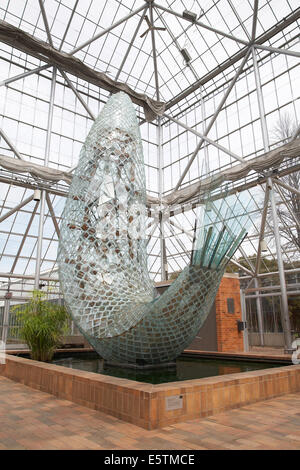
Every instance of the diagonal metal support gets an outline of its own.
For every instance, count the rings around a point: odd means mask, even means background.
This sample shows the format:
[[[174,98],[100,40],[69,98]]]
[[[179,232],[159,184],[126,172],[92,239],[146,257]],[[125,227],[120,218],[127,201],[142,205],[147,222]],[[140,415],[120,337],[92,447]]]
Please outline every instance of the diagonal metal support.
[[[169,219],[168,222],[171,225],[175,227],[181,231],[181,232],[186,234],[192,241],[193,239],[193,235],[186,230],[182,227],[177,224],[173,221]]]
[[[39,288],[40,275],[41,261],[42,246],[43,240],[43,231],[45,212],[45,190],[42,190],[41,193],[40,210],[39,221],[39,225],[37,241],[36,250],[36,261],[35,276],[34,287],[37,291]]]
[[[50,68],[52,65],[47,64],[42,66],[17,75],[13,77],[10,77],[0,82],[0,87],[5,85],[5,86],[13,82],[18,80],[29,76],[35,73],[39,73],[39,72]]]
[[[256,54],[256,50],[252,47],[251,48],[253,61],[253,65],[256,85],[256,89],[259,108],[260,119],[264,148],[265,152],[269,151],[269,138],[266,120],[266,116],[263,96],[259,70],[257,62]]]
[[[248,45],[248,42],[225,32],[217,29],[206,24],[196,20],[194,21],[189,19],[185,17],[180,13],[176,12],[175,11],[162,6],[154,2],[153,6],[161,10],[171,14],[183,20],[187,21],[196,25],[203,28],[222,36],[244,45]]]
[[[245,64],[247,61],[251,51],[249,48],[237,71],[235,75],[225,93],[214,114],[205,130],[204,134],[205,138],[210,131],[220,112],[227,99],[243,69]],[[202,138],[197,146],[190,159],[179,180],[175,187],[174,191],[176,191],[179,187],[183,181],[191,166],[201,147],[204,141],[204,138]]]
[[[188,258],[190,258],[190,254],[191,253],[187,252],[186,248],[176,233],[169,220],[168,222],[169,228],[172,234],[177,242],[180,246],[181,248]]]
[[[287,208],[296,225],[300,228],[300,224],[296,217],[294,212],[288,201],[285,197],[283,192],[279,185],[274,181],[273,183],[283,202]],[[299,194],[300,196],[300,191]],[[289,228],[290,230],[290,227]]]
[[[58,240],[60,237],[60,231],[59,227],[55,214],[50,198],[48,192],[46,192],[46,200],[51,216],[55,229],[56,233],[58,237]]]
[[[163,12],[158,10],[157,8],[154,8],[157,15],[160,20],[164,25],[166,29],[171,37],[173,42],[180,53],[181,49],[179,42],[178,44],[178,35],[176,38],[174,35],[168,25],[168,24],[164,18]],[[188,64],[188,65],[192,71],[195,76],[195,77],[198,81],[199,78],[191,64]],[[193,26],[193,23],[190,23],[184,31],[185,35],[189,29]],[[162,50],[157,56],[159,57],[162,53]],[[180,32],[179,37],[181,34]]]
[[[127,59],[131,49],[133,45],[141,25],[146,14],[148,9],[148,5],[147,5],[144,10],[133,35],[130,43],[128,47],[124,57],[119,68],[115,78],[116,82],[117,81],[119,77]]]
[[[53,43],[51,35],[50,30],[46,13],[44,6],[44,4],[43,0],[39,0],[39,3],[43,19],[44,25],[45,25],[45,29],[47,34],[49,44],[53,47]]]
[[[155,35],[153,27],[151,30],[152,51],[154,66],[155,87],[156,89],[156,98],[158,102],[160,100],[159,83],[158,77],[157,60],[156,52]],[[151,2],[149,6],[149,10],[150,20],[152,25],[154,24],[153,13],[153,7]]]
[[[170,36],[173,42],[180,53],[182,49],[179,44],[177,39],[172,32],[164,18],[162,13],[155,9],[157,15],[162,22]],[[203,97],[202,91],[202,87],[200,85],[199,89],[200,97],[200,102],[202,122],[202,128],[205,132],[206,121],[205,104]],[[209,160],[208,149],[206,145],[204,148],[204,153],[205,157],[204,158],[206,166],[206,172],[209,173]],[[199,80],[199,76],[192,64],[189,62],[185,64],[190,70],[193,74],[196,80]],[[171,119],[184,127],[188,130],[191,129],[170,117],[168,118]],[[186,32],[192,25],[191,23],[185,30]],[[202,138],[204,136],[201,134],[197,134]],[[195,130],[191,130],[192,133]],[[207,140],[207,138],[204,139]]]
[[[237,160],[243,163],[244,159],[228,149],[219,144],[213,140],[202,134],[190,127],[186,125],[182,122],[172,117],[168,114],[164,113],[163,116],[179,125],[194,134],[203,139],[208,143],[212,145],[225,153],[229,155],[236,160]]]
[[[253,276],[253,272],[248,269],[236,261],[237,260],[231,259],[230,262],[231,263],[238,267],[241,271],[242,270],[250,276]]]
[[[43,239],[43,230],[45,213],[45,209],[46,191],[43,189],[41,192],[40,213],[39,222],[39,226],[37,243],[36,252],[36,259],[35,276],[34,287],[36,290],[39,289],[39,285],[41,264],[41,260]],[[57,70],[54,66],[51,85],[49,105],[49,109],[47,127],[47,132],[45,150],[45,166],[48,166],[49,162],[50,150],[51,132],[52,130],[53,114],[56,82]]]
[[[67,76],[65,72],[61,69],[59,69],[59,71],[62,76],[76,96],[77,98],[88,113],[93,120],[97,119],[78,91],[74,86],[71,81]]]
[[[13,273],[19,258],[25,242],[30,229],[35,216],[39,205],[39,201],[37,201],[34,208],[28,223],[21,242],[19,246],[18,251],[15,257],[13,264],[11,268],[10,273],[11,274]]]
[[[78,4],[79,0],[76,0],[75,4],[73,8],[67,25],[63,36],[58,50],[61,51],[63,45],[65,41],[65,39],[69,30],[72,20]]]
[[[90,44],[101,37],[106,34],[132,17],[137,14],[145,8],[145,7],[144,3],[143,5],[118,21],[109,27],[105,29],[80,45],[73,49],[68,55],[72,55]]]
[[[255,48],[264,50],[269,51],[275,53],[283,54],[295,57],[300,57],[300,52],[287,49],[274,48],[274,47],[254,43],[253,45]]]
[[[228,2],[234,14],[239,22],[240,25],[248,39],[250,42],[251,38],[250,35],[247,29],[244,24],[244,23],[235,7],[232,2],[231,0],[228,0]]]
[[[280,232],[284,231],[289,234],[289,238],[293,240],[293,244],[294,242],[296,247],[298,243],[298,241],[294,234],[292,230],[292,228],[285,220],[279,212],[278,217],[279,219],[282,224],[283,228],[284,229]],[[286,206],[288,207],[284,199],[280,194],[281,199],[285,202]],[[297,220],[296,224],[299,228],[299,223]],[[275,189],[275,186],[278,191],[278,187],[276,187],[274,183],[274,187]],[[285,234],[283,234],[282,237],[285,238]],[[293,213],[290,214],[293,215]]]
[[[0,134],[3,138],[7,144],[17,157],[19,159],[25,161],[25,159],[20,153],[15,146],[11,141],[4,131],[0,127]]]
[[[281,294],[282,306],[281,311],[282,325],[284,333],[285,341],[285,345],[287,348],[291,348],[291,329],[289,315],[289,309],[288,304],[286,283],[284,269],[279,229],[279,223],[274,192],[273,183],[271,178],[269,176],[268,182],[270,193],[270,199],[272,212],[273,224],[276,248],[278,269],[281,289]]]
[[[166,105],[166,110],[167,110],[174,106],[192,93],[198,90],[200,86],[203,86],[211,80],[213,79],[243,58],[247,51],[249,45],[247,42],[247,47],[243,48],[222,63],[217,65],[214,69],[209,72],[194,83],[189,86],[183,91],[169,101]],[[255,39],[256,44],[261,44],[265,43],[274,37],[290,25],[297,21],[300,17],[300,8],[298,8],[292,12],[258,37]]]
[[[257,23],[258,11],[258,6],[259,0],[254,0],[253,12],[252,29],[251,37],[252,41],[254,41],[256,36]]]
[[[0,223],[2,222],[10,216],[12,215],[23,207],[27,204],[33,200],[34,195],[31,195],[31,196],[27,198],[16,206],[10,210],[0,217]]]
[[[299,197],[300,195],[300,191],[298,189],[294,188],[291,186],[285,183],[284,183],[279,179],[276,180],[276,185],[282,186],[285,189],[298,195]]]
[[[158,226],[159,222],[155,222],[150,233],[147,238],[148,238],[146,243],[147,247],[155,231]]]
[[[259,236],[258,245],[257,255],[255,269],[255,276],[260,273],[259,272],[260,265],[261,259],[261,243],[264,238],[265,228],[267,215],[268,211],[269,195],[269,190],[268,185],[266,185],[264,202],[262,215],[261,219],[261,223]]]

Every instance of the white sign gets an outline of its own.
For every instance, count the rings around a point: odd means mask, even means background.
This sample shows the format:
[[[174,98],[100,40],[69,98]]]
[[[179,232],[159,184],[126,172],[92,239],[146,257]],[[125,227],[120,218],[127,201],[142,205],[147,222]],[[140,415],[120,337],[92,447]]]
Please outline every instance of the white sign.
[[[183,398],[181,395],[178,395],[174,396],[166,397],[166,411],[179,409],[183,408]]]

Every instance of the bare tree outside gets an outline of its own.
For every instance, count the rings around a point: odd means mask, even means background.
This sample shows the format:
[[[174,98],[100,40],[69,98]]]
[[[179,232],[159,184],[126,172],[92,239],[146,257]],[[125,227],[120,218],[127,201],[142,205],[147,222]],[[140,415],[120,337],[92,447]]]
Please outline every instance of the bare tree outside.
[[[297,129],[297,124],[293,118],[287,113],[284,113],[278,120],[274,126],[271,137],[273,138],[274,142],[279,143],[279,145],[282,145],[289,142],[292,138]]]
[[[280,187],[279,198],[284,200],[286,204],[283,203],[278,206],[278,215],[281,222],[281,236],[285,240],[284,249],[297,249],[298,253],[300,249],[300,196],[296,193],[282,187]],[[281,145],[285,144],[292,140],[293,137],[297,131],[298,125],[288,113],[282,115],[275,125],[272,133],[273,141]],[[300,170],[280,178],[281,182],[299,191],[300,183]],[[295,164],[300,163],[300,158],[298,158],[292,162]]]

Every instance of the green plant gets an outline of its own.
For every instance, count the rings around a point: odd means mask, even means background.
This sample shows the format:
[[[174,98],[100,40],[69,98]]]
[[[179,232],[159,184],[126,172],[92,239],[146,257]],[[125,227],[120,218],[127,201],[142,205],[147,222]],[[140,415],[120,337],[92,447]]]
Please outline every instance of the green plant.
[[[25,341],[31,350],[31,358],[35,360],[47,362],[52,359],[55,349],[59,343],[63,335],[67,334],[69,315],[64,307],[45,300],[45,293],[37,290],[32,291],[32,297],[28,303],[15,306],[13,309],[19,318],[21,324],[20,335]]]

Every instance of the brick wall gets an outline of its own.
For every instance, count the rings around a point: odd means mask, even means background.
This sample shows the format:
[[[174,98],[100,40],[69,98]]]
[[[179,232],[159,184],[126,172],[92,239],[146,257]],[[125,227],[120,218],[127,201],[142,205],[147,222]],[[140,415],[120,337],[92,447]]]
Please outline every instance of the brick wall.
[[[237,321],[242,319],[241,316],[240,289],[239,279],[238,279],[237,275],[231,274],[225,274],[222,280],[215,300],[216,310],[217,339],[218,351],[243,351],[243,332],[238,332]],[[233,306],[234,313],[229,313],[229,309]],[[231,304],[229,306],[227,299],[232,299]]]

